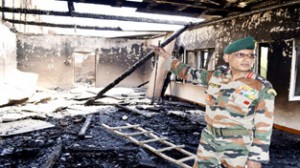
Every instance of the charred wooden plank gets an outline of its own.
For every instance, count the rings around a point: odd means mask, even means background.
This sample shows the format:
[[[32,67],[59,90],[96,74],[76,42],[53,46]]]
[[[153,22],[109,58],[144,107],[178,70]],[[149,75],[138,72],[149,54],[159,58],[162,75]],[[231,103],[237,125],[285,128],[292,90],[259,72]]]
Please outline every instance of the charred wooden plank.
[[[63,145],[61,141],[62,140],[59,140],[59,144],[56,146],[54,148],[52,152],[49,156],[46,162],[42,167],[43,168],[52,168],[57,160],[60,156],[62,152]]]
[[[85,137],[86,133],[87,130],[91,122],[91,120],[93,116],[94,115],[88,115],[85,121],[83,126],[80,131],[78,135],[79,138],[83,139]]]
[[[137,86],[139,88],[149,83],[149,81],[147,81]]]
[[[118,108],[123,109],[123,110],[131,112],[142,115],[148,117],[150,117],[154,114],[148,113],[144,113],[136,109],[131,108],[117,104],[115,106]]]

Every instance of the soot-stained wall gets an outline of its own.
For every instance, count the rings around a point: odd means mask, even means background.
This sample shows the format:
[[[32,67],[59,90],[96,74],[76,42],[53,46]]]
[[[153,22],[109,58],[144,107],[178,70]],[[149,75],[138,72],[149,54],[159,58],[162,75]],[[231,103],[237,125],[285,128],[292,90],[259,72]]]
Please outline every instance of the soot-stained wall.
[[[68,41],[70,44],[72,40],[66,39],[68,38],[63,36],[59,36],[27,35],[17,35],[17,52],[18,68],[24,71],[37,73],[39,76],[38,85],[45,87],[71,87],[74,80],[74,73],[73,66],[72,51],[70,47],[68,50]]]
[[[141,40],[109,39],[107,39],[96,37],[72,36],[56,35],[18,35],[17,46],[18,64],[18,68],[22,70],[39,74],[39,85],[45,87],[69,87],[73,86],[74,82],[83,82],[96,83],[96,86],[104,86],[106,85],[120,75],[133,64],[143,56],[145,55],[145,41]],[[146,68],[143,65],[118,85],[123,86],[135,86],[149,79],[145,75]]]
[[[97,59],[97,69],[98,69],[97,73],[102,73],[101,78],[97,78],[97,85],[102,86],[107,84],[107,82],[111,82],[126,71],[130,67],[144,56],[145,56],[147,52],[146,41],[140,40],[113,39],[106,39],[105,44],[101,46]],[[129,76],[124,79],[120,84],[122,87],[125,83],[130,86],[136,86],[150,79],[147,73],[147,69],[149,62],[137,69]]]

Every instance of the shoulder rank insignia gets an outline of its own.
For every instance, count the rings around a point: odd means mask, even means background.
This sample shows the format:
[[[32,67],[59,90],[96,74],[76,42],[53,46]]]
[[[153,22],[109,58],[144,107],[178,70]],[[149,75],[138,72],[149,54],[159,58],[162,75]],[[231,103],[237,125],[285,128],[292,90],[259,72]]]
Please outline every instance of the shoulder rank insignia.
[[[267,92],[269,94],[273,94],[275,97],[277,94],[277,92],[272,88],[268,89]]]
[[[221,65],[217,67],[216,70],[219,70],[223,73],[227,71],[228,71],[228,67],[224,65]]]
[[[264,78],[261,76],[259,74],[256,78],[257,80],[261,82],[264,86],[268,88],[272,88],[272,84]]]

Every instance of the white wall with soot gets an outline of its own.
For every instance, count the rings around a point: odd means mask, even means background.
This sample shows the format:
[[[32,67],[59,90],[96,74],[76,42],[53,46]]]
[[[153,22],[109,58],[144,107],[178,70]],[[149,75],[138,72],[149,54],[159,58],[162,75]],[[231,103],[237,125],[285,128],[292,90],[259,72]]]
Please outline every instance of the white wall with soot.
[[[4,81],[6,76],[14,70],[16,69],[17,62],[16,59],[16,35],[12,32],[6,27],[4,25],[0,24],[0,81]]]

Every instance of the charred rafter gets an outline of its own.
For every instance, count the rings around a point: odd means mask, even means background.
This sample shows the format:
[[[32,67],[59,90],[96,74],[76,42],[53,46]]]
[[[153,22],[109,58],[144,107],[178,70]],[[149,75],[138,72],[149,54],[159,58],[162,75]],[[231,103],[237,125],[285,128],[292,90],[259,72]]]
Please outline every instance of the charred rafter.
[[[119,27],[107,27],[89,26],[74,25],[70,24],[58,24],[42,22],[41,22],[23,21],[10,19],[6,19],[3,21],[7,21],[14,24],[34,25],[37,26],[55,27],[64,28],[71,28],[82,29],[95,30],[99,30],[116,31],[121,31],[123,30]]]
[[[70,16],[73,16],[73,13],[75,10],[74,6],[73,1],[68,1],[68,8]]]
[[[95,4],[108,5],[118,7],[122,6],[127,7],[136,7],[140,4],[142,3],[138,2],[131,1],[117,0],[56,0],[59,1],[70,1],[78,3],[84,3]]]
[[[128,31],[137,32],[152,32],[156,34],[156,33],[160,34],[165,32],[166,31],[148,30],[124,30],[119,27],[106,27],[90,26],[86,26],[70,24],[58,24],[43,22],[24,21],[10,19],[5,19],[3,20],[11,23],[14,24],[20,24],[38,26],[52,27],[65,28],[83,29],[90,30],[94,30],[111,31],[123,31],[130,32]],[[149,35],[152,36],[153,36],[153,34]],[[142,36],[144,36],[143,34]]]
[[[161,13],[174,15],[175,14],[180,15],[178,14],[184,15],[189,14],[186,16],[200,17],[198,16],[202,15],[206,13],[210,13],[212,15],[216,15],[220,16],[225,17],[230,13],[235,12],[242,13],[249,10],[247,9],[249,8],[240,8],[236,6],[232,5],[227,5],[227,3],[223,1],[217,2],[209,0],[191,1],[185,1],[186,3],[181,2],[183,1],[175,0],[156,0],[155,3],[151,0],[144,0],[146,4],[147,3],[153,3],[157,5],[153,6],[147,5],[147,8],[138,8],[137,10],[141,12],[156,13]]]
[[[183,25],[187,24],[187,22],[177,21],[173,21],[156,19],[137,17],[128,17],[120,16],[106,15],[100,14],[86,13],[82,13],[74,12],[73,11],[72,16],[76,17],[89,18],[97,19],[110,20],[126,21],[141,22],[151,23],[164,24],[179,25]],[[70,16],[70,13],[68,12],[54,11],[40,10],[30,9],[16,8],[0,7],[0,11],[15,13],[33,14],[38,15],[44,15],[63,16]]]

